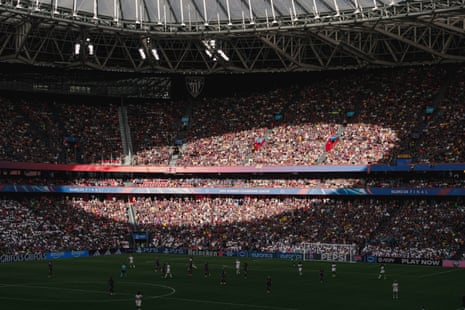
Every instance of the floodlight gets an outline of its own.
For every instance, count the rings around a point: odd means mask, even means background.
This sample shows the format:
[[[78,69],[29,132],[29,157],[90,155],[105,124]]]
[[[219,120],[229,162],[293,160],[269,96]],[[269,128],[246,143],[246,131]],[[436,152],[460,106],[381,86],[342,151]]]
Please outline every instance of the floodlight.
[[[139,51],[138,49],[141,59],[145,60],[146,59],[146,55],[143,49],[144,48],[139,48]]]
[[[154,48],[152,48],[151,51],[152,54],[156,61],[157,60],[158,62],[159,58],[160,60],[159,55],[156,49]]]
[[[76,43],[74,46],[74,53],[75,55],[79,55],[80,53],[80,43]]]
[[[93,44],[89,44],[88,47],[88,49],[89,55],[93,56],[94,54],[94,48]]]
[[[219,48],[218,53],[225,61],[229,61],[229,57],[220,49]]]
[[[206,48],[207,49],[209,50],[210,48],[210,46],[207,40],[203,40],[201,41]]]

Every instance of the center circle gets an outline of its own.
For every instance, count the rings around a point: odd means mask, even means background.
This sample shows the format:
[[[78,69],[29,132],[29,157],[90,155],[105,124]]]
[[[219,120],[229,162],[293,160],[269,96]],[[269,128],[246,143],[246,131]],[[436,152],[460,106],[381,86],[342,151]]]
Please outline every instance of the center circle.
[[[83,289],[77,288],[72,288],[48,286],[45,284],[51,284],[48,282],[37,282],[35,283],[11,284],[0,284],[0,292],[10,288],[31,289],[37,290],[42,289],[46,290],[67,291],[74,291],[80,293],[93,293],[105,295],[106,299],[91,299],[87,298],[71,299],[58,299],[36,298],[27,298],[27,294],[22,293],[20,297],[10,297],[3,294],[0,295],[0,300],[13,300],[35,302],[60,303],[66,303],[70,302],[77,303],[86,303],[90,302],[95,303],[105,303],[126,301],[130,301],[134,300],[134,294],[124,293],[117,293],[109,298],[108,297],[108,292],[104,290],[93,290],[85,289],[85,285],[94,282],[75,282],[59,283],[62,284],[82,284]],[[175,294],[176,290],[172,287],[164,285],[144,282],[119,282],[117,285],[123,287],[128,286],[137,287],[137,290],[142,290],[143,287],[157,287],[167,291],[166,293],[154,295],[144,295],[144,299],[148,300],[166,297]],[[118,298],[123,296],[123,298]]]

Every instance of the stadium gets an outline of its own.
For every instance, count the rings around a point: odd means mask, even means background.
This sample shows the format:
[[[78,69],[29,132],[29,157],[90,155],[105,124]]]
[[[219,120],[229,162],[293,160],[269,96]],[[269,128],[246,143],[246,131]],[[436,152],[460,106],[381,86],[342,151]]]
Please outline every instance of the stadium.
[[[0,172],[0,235],[0,301],[2,308],[29,309],[253,309],[273,310],[318,309],[420,309],[455,310],[465,308],[464,270],[465,264],[465,1],[327,0],[0,0]]]

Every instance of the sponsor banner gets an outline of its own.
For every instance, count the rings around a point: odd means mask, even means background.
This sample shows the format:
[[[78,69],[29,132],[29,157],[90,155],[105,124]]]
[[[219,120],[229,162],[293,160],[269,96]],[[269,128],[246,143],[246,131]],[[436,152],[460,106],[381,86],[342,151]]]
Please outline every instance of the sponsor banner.
[[[375,256],[366,256],[364,261],[368,263],[376,263],[377,261],[377,257]]]
[[[417,189],[395,188],[305,188],[224,188],[223,187],[211,188],[155,187],[134,187],[128,186],[112,187],[98,186],[94,187],[90,186],[40,186],[18,185],[1,185],[0,192],[13,192],[17,193],[24,192],[47,193],[93,194],[173,194],[196,195],[274,195],[297,196],[320,195],[328,196],[332,195],[351,196],[454,196],[465,196],[465,189],[461,188],[437,188]],[[137,236],[144,237],[138,234]]]
[[[350,255],[348,254],[327,253],[314,253],[312,259],[315,260],[325,261],[340,262],[349,262],[350,260]]]
[[[240,252],[234,251],[228,250],[230,251],[220,251],[218,256],[233,257],[235,257],[241,255],[241,257],[247,257],[248,255],[248,253],[246,252]],[[242,254],[239,254],[240,253]]]
[[[465,260],[443,260],[442,262],[442,266],[446,268],[465,268]]]
[[[399,264],[400,262],[400,258],[386,257],[377,257],[377,263],[386,264],[384,263],[391,264]]]
[[[188,250],[188,255],[199,256],[218,256],[218,252],[217,251],[203,250]]]
[[[248,254],[250,253],[246,252],[240,251],[242,252],[238,252],[237,255],[239,257],[248,257]]]
[[[137,248],[136,253],[146,253],[165,254],[182,254],[187,255],[188,252],[187,249],[164,248],[162,248],[146,247],[148,248],[143,247],[145,248]]]
[[[87,250],[83,250],[79,251],[73,251],[53,252],[49,252],[45,254],[46,259],[57,259],[68,258],[85,257],[89,256],[89,251]]]
[[[301,253],[275,253],[275,258],[282,259],[300,260],[303,260],[303,254]]]
[[[17,262],[34,261],[38,261],[45,260],[46,258],[46,254],[42,253],[36,253],[32,254],[25,254],[5,255],[1,255],[0,258],[0,263],[10,263]]]
[[[274,257],[274,253],[262,252],[249,252],[249,257],[256,258],[261,258],[272,259]]]
[[[140,233],[133,233],[133,239],[136,240],[147,240],[148,238],[148,233],[142,232]]]
[[[434,266],[441,266],[442,264],[442,260],[438,259],[429,259],[419,258],[421,259],[414,258],[384,257],[377,257],[377,261],[378,263],[391,264],[400,264],[413,265]]]

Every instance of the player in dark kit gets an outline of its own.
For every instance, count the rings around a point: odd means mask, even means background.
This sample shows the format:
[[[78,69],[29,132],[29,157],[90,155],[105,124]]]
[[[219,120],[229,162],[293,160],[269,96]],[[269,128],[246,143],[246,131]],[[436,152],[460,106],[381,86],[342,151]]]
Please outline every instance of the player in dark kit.
[[[159,259],[157,258],[155,262],[155,272],[161,272],[161,267]]]
[[[266,280],[266,291],[267,293],[271,293],[272,280],[271,277],[272,276],[268,276]]]
[[[108,285],[109,293],[111,295],[113,295],[114,291],[114,281],[112,277],[111,275],[108,281]]]
[[[188,266],[188,275],[191,276],[192,276],[193,272],[193,260],[192,256],[189,257]]]
[[[49,261],[48,264],[48,278],[51,278],[53,275],[53,265],[51,261]]]
[[[165,263],[164,262],[161,269],[162,273],[162,275],[161,273],[162,279],[166,273],[167,268],[167,264]]]
[[[248,263],[246,262],[244,262],[243,267],[243,274],[245,279],[247,279],[248,275]]]
[[[220,284],[222,285],[226,285],[226,272],[225,268],[223,268],[221,273],[221,277]]]
[[[320,283],[323,283],[324,281],[324,270],[322,269],[320,269],[319,275],[320,279]]]
[[[209,267],[209,266],[208,262],[205,262],[204,267],[204,276],[205,278],[210,276]]]

